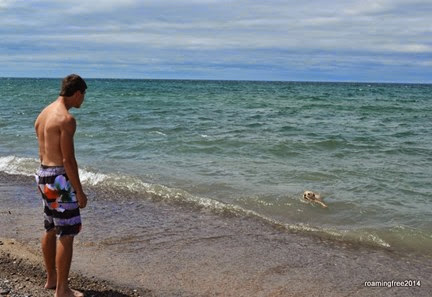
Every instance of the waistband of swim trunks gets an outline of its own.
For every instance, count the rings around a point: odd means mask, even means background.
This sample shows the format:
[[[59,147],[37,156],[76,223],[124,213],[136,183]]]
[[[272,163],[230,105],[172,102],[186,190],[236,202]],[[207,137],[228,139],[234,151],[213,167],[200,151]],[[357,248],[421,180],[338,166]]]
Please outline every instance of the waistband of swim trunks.
[[[41,163],[41,165],[37,172],[37,175],[41,177],[46,176],[52,176],[64,174],[66,173],[64,166],[50,166],[42,165]]]
[[[64,167],[63,165],[49,166],[41,164],[40,167],[40,168],[44,169],[55,168],[64,168]]]

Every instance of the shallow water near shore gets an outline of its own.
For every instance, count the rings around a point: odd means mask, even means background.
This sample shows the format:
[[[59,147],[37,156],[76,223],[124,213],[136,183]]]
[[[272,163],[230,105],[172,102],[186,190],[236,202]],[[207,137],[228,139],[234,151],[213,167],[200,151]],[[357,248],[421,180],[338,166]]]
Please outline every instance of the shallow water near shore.
[[[317,296],[321,294],[328,296],[372,296],[429,296],[432,291],[432,284],[429,276],[432,272],[432,259],[423,256],[402,254],[385,248],[367,247],[346,242],[328,240],[275,226],[251,216],[217,213],[205,208],[198,209],[194,206],[132,195],[122,197],[108,188],[87,187],[90,200],[88,207],[82,211],[84,225],[82,231],[75,239],[75,254],[72,269],[85,275],[109,280],[121,285],[150,289],[157,296],[294,296]],[[41,200],[33,198],[36,191],[31,177],[15,175],[0,174],[0,223],[2,227],[2,236],[16,239],[25,243],[36,251],[40,249],[39,237],[43,232]],[[421,287],[399,288],[368,288],[364,286],[364,281],[383,280],[419,280]]]

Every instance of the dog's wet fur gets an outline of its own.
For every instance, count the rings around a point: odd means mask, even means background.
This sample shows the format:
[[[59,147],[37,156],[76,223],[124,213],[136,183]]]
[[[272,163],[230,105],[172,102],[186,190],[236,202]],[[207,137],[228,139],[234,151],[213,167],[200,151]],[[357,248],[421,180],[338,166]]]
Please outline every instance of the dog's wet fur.
[[[305,191],[303,195],[303,198],[307,201],[308,201],[319,204],[320,205],[325,208],[329,207],[323,202],[323,198],[320,195],[320,194],[312,192],[313,191]]]

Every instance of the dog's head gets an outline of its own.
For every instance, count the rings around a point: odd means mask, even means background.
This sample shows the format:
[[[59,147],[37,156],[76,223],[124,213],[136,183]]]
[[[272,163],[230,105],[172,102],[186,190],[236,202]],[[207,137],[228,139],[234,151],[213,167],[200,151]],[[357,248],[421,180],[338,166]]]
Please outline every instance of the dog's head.
[[[317,200],[321,200],[321,196],[320,195],[315,193],[311,191],[305,191],[303,195],[303,198],[306,200],[311,200],[309,201]]]
[[[315,198],[315,194],[311,191],[305,191],[303,195],[303,198],[307,200],[313,200]]]

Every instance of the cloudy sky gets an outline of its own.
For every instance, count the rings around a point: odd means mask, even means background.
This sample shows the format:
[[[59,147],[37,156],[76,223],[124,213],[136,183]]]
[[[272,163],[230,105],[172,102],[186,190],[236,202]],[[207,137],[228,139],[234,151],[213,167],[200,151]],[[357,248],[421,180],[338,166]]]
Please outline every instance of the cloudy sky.
[[[269,0],[148,0],[86,0],[64,1],[34,0],[24,1],[0,0],[0,77],[61,77],[72,72],[80,74],[84,77],[117,78],[278,80],[289,81],[347,81],[432,83],[432,0],[318,0],[313,1]]]

